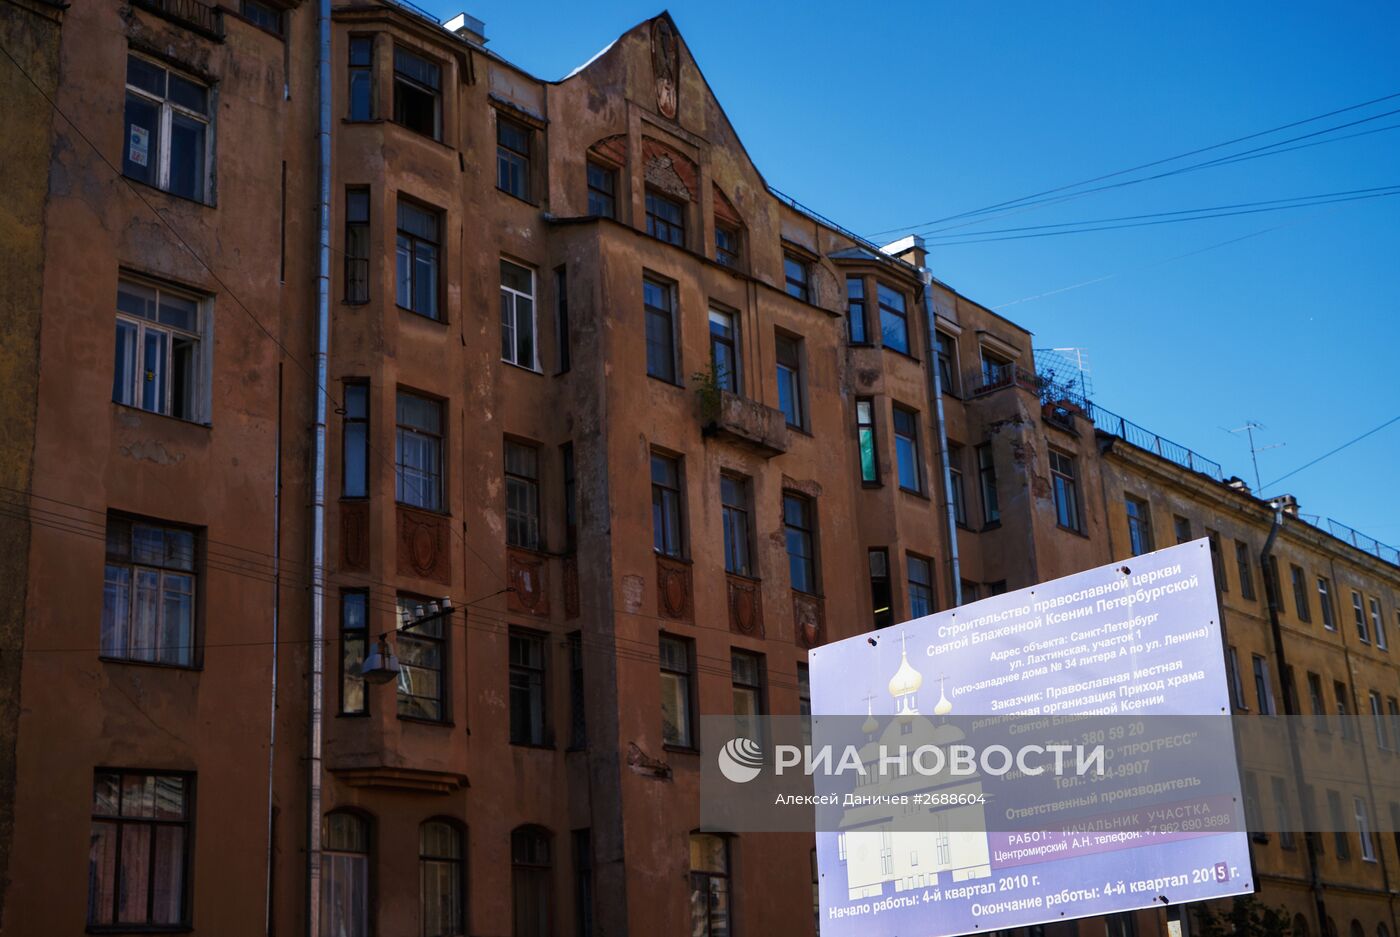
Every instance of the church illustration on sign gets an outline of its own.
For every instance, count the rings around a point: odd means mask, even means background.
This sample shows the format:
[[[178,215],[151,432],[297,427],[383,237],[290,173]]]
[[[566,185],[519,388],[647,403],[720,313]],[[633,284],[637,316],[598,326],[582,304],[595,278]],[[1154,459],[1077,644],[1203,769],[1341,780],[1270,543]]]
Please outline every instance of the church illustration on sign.
[[[911,753],[922,746],[934,745],[944,749],[965,739],[964,733],[944,719],[952,710],[941,681],[932,719],[920,714],[918,699],[924,677],[912,667],[902,645],[900,666],[887,685],[894,702],[894,716],[883,724],[873,714],[874,695],[867,697],[867,719],[860,729],[866,739],[859,752],[867,773],[858,779],[855,794],[910,795],[973,795],[974,802],[936,805],[910,803],[907,807],[884,804],[852,806],[843,812],[838,840],[839,858],[845,867],[850,900],[882,896],[892,884],[894,893],[938,884],[940,874],[949,876],[952,883],[991,876],[983,803],[976,802],[983,789],[978,775],[951,776],[946,767],[937,776],[912,772],[880,776],[880,750],[894,754],[903,746]]]

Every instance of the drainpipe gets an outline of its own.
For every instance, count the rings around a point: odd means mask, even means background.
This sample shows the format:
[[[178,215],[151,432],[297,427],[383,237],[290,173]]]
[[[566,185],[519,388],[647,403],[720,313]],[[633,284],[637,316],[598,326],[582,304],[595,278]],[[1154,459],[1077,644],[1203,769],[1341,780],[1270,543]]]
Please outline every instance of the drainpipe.
[[[270,936],[272,932],[273,866],[275,846],[275,820],[274,779],[278,698],[280,599],[280,560],[281,528],[280,521],[282,476],[281,455],[283,407],[283,364],[278,362],[277,414],[274,455],[273,596],[271,615],[272,632],[267,793],[267,851],[266,858],[267,872],[265,888],[265,933]]]
[[[308,723],[307,874],[307,937],[320,937],[321,848],[320,821],[322,797],[322,718],[324,631],[325,506],[326,483],[328,354],[329,342],[331,131],[331,78],[330,74],[331,0],[318,0],[318,45],[317,52],[319,225],[314,403],[315,409],[312,508],[312,550],[310,658]]]
[[[1284,500],[1280,498],[1271,502],[1274,514],[1270,530],[1260,556],[1260,564],[1266,587],[1266,598],[1272,642],[1278,671],[1279,685],[1282,691],[1291,767],[1305,829],[1313,829],[1311,798],[1305,797],[1304,771],[1296,733],[1297,687],[1289,685],[1287,680],[1288,668],[1280,621],[1281,583],[1275,575],[1271,559],[1278,534],[1284,523]],[[1305,832],[1304,841],[1310,889],[1313,895],[1319,936],[1327,937],[1327,914],[1313,834]]]
[[[954,608],[963,604],[961,583],[958,535],[941,382],[940,363],[937,351],[936,315],[934,308],[932,288],[933,277],[930,268],[920,267],[923,286],[923,299],[927,325],[929,357],[933,365],[929,370],[935,417],[935,426],[942,471],[946,521],[949,536],[951,592]]]

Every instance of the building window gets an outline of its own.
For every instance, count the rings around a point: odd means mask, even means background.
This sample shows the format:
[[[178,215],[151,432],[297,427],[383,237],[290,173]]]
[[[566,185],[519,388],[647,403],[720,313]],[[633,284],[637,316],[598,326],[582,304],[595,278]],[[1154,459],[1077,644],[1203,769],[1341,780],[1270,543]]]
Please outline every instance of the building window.
[[[397,713],[401,717],[445,722],[446,716],[447,650],[446,617],[435,617],[419,622],[415,621],[421,611],[424,599],[400,594],[397,600],[397,652],[400,664],[397,688]]]
[[[1349,692],[1346,684],[1340,681],[1334,681],[1334,696],[1343,738],[1350,740],[1354,740],[1357,734],[1353,719],[1348,718],[1351,710],[1349,703]]]
[[[741,377],[736,315],[732,313],[711,308],[709,312],[711,362],[717,387],[722,390],[737,394],[741,392]]]
[[[651,456],[652,510],[654,549],[659,554],[675,558],[683,557],[685,545],[680,463],[678,459],[653,452]]]
[[[342,423],[342,496],[348,498],[362,498],[368,495],[369,437],[369,385],[362,382],[347,382],[344,386],[344,397]]]
[[[740,252],[741,246],[739,229],[717,223],[715,227],[715,259],[717,263],[730,268],[737,268],[740,264]]]
[[[465,889],[463,834],[456,824],[443,820],[430,820],[420,825],[419,861],[422,934],[426,937],[461,937],[466,934],[464,893]]]
[[[567,442],[561,448],[562,470],[564,493],[565,539],[567,552],[573,553],[577,547],[578,514],[576,469],[573,442]]]
[[[1256,595],[1251,563],[1250,550],[1246,543],[1239,541],[1235,541],[1235,549],[1241,596],[1248,600],[1254,600]]]
[[[684,247],[686,242],[685,231],[685,205],[651,190],[647,190],[645,197],[647,232],[650,236],[671,244]]]
[[[1138,555],[1150,552],[1154,549],[1149,505],[1146,501],[1132,496],[1125,496],[1125,505],[1131,554]]]
[[[1252,665],[1258,711],[1262,715],[1274,715],[1276,711],[1265,658],[1259,655],[1252,655]]]
[[[1365,644],[1370,644],[1370,634],[1363,606],[1362,595],[1354,589],[1351,593],[1355,627],[1360,641]]]
[[[735,650],[731,654],[732,700],[737,733],[755,741],[762,739],[761,718],[765,711],[764,688],[764,663],[761,655]]]
[[[750,496],[750,484],[749,479],[722,473],[720,481],[726,572],[748,577],[753,575],[751,541]]]
[[[909,331],[905,296],[902,292],[889,287],[882,283],[877,283],[877,293],[883,346],[906,354],[910,353]]]
[[[949,475],[955,523],[960,526],[967,526],[968,522],[963,471],[963,446],[949,443],[947,454],[949,465]]]
[[[548,832],[535,826],[523,826],[514,830],[511,835],[513,920],[512,937],[549,937],[553,934],[551,893],[552,887],[551,843]]]
[[[501,315],[501,352],[503,361],[532,370],[539,370],[536,346],[536,326],[534,296],[535,275],[533,271],[502,259],[499,264],[500,271]]]
[[[1189,519],[1176,514],[1173,518],[1173,527],[1177,545],[1190,542],[1192,539],[1192,534],[1191,523]]]
[[[348,74],[348,96],[349,108],[348,119],[352,121],[369,121],[374,115],[373,72],[373,38],[368,36],[352,36],[349,41]]]
[[[504,447],[504,461],[506,496],[507,544],[534,551],[541,548],[540,528],[539,465],[538,451],[535,447],[506,440]]]
[[[340,710],[341,714],[365,714],[368,710],[365,684],[361,671],[368,643],[368,593],[363,591],[346,591],[341,594],[341,687]]]
[[[241,0],[240,7],[240,12],[242,16],[258,27],[272,34],[280,37],[284,35],[283,15],[280,10],[261,0]]]
[[[403,391],[398,391],[396,401],[396,501],[408,505],[438,512],[442,509],[442,402]]]
[[[663,744],[687,748],[695,747],[693,708],[692,665],[692,641],[662,633],[659,639],[660,676]]]
[[[1211,563],[1216,586],[1219,592],[1228,592],[1228,581],[1225,568],[1225,563],[1218,533],[1206,527],[1206,534],[1209,544]]]
[[[555,323],[557,358],[557,375],[569,372],[571,365],[571,333],[569,316],[567,270],[564,265],[555,269],[556,312]]]
[[[113,400],[120,404],[190,421],[207,419],[203,401],[205,394],[203,326],[199,300],[192,295],[127,279],[119,280],[117,300]]]
[[[531,196],[530,189],[532,132],[529,127],[505,117],[498,112],[496,118],[497,140],[497,189],[529,202]]]
[[[1313,722],[1315,730],[1322,732],[1328,731],[1325,706],[1322,690],[1321,679],[1317,673],[1308,672],[1307,677],[1311,708],[1314,718]]]
[[[1368,597],[1368,607],[1370,615],[1371,630],[1374,636],[1377,647],[1383,650],[1388,650],[1388,642],[1384,628],[1379,599],[1372,597]]]
[[[796,666],[796,672],[798,688],[798,714],[802,718],[801,733],[803,744],[811,745],[811,715],[812,717],[810,678],[809,669],[807,664],[799,662]]]
[[[346,189],[345,202],[346,209],[345,236],[345,302],[350,303],[364,303],[369,300],[370,190],[364,187],[351,187]]]
[[[1392,750],[1400,751],[1400,701],[1395,697],[1387,697],[1388,723],[1392,728],[1394,735]],[[1400,837],[1400,826],[1395,831]]]
[[[616,204],[617,170],[589,160],[587,164],[586,176],[587,180],[588,215],[610,218],[616,218]]]
[[[872,616],[873,628],[878,629],[890,626],[893,622],[893,596],[889,568],[888,551],[884,548],[873,548],[868,551],[868,564],[871,590]]]
[[[1009,384],[1013,376],[1013,365],[1009,360],[983,347],[981,351],[982,375],[983,388],[993,388]]]
[[[1353,797],[1354,816],[1360,845],[1361,857],[1363,861],[1372,862],[1377,862],[1374,842],[1372,836],[1368,813],[1365,802],[1362,798]]]
[[[783,497],[783,514],[786,549],[789,557],[790,583],[792,589],[807,593],[817,593],[819,586],[817,573],[816,556],[814,504],[811,499],[793,492],[784,492]]]
[[[779,409],[784,413],[787,426],[804,429],[806,425],[802,360],[802,340],[779,334],[775,343]]]
[[[1324,577],[1317,577],[1317,591],[1324,630],[1336,632],[1337,628],[1332,604],[1330,598],[1330,584],[1328,579]]]
[[[100,769],[95,772],[88,873],[88,924],[121,930],[165,928],[188,923],[188,896],[187,875],[191,826],[190,805],[194,778],[182,774]]]
[[[1245,698],[1237,651],[1234,646],[1228,646],[1227,651],[1227,658],[1233,705],[1238,710],[1247,711],[1248,707]]]
[[[936,331],[936,357],[940,387],[942,393],[955,396],[956,362],[956,339],[941,331]]]
[[[677,368],[674,323],[674,295],[672,286],[647,278],[643,283],[646,335],[647,375],[672,383],[676,383]]]
[[[1301,622],[1308,623],[1312,620],[1306,580],[1306,575],[1301,567],[1290,564],[1290,571],[1291,582],[1297,615]]]
[[[918,415],[914,412],[895,405],[893,409],[893,430],[896,446],[896,461],[900,489],[918,493],[922,492],[921,456],[918,437]]]
[[[396,305],[432,319],[438,319],[440,227],[440,214],[400,198],[397,207],[396,278]]]
[[[728,840],[718,835],[696,833],[690,836],[691,897],[691,937],[727,937],[731,932]]]
[[[188,667],[194,665],[194,617],[196,604],[195,531],[110,515],[107,522],[101,645],[101,657]]]
[[[868,329],[866,317],[865,280],[861,277],[847,277],[848,312],[847,317],[848,337],[850,344],[857,345],[869,344]]]
[[[1058,526],[1077,532],[1083,532],[1077,476],[1077,465],[1074,457],[1052,448],[1049,452],[1049,461],[1052,479],[1053,493]]]
[[[909,597],[911,618],[919,618],[933,613],[936,609],[932,570],[932,563],[927,559],[912,555],[907,555]]]
[[[1340,794],[1334,790],[1327,790],[1326,796],[1331,824],[1334,832],[1334,841],[1337,858],[1344,860],[1350,858],[1350,844],[1342,814]]]
[[[1279,835],[1281,848],[1290,850],[1295,848],[1294,823],[1285,785],[1283,778],[1275,776],[1270,779],[1275,810],[1276,825]]]
[[[370,900],[369,887],[369,859],[370,837],[369,821],[359,816],[345,812],[331,812],[323,818],[321,921],[322,934],[337,937],[368,937]]]
[[[879,484],[879,475],[875,424],[874,419],[874,404],[872,398],[857,398],[856,405],[858,446],[860,461],[861,480],[865,484]]]
[[[509,642],[510,740],[512,744],[539,746],[546,744],[545,714],[546,710],[545,689],[546,639],[538,634],[510,629]]]
[[[978,467],[979,484],[985,525],[993,525],[999,523],[1000,517],[995,464],[991,443],[977,446],[976,452]]]
[[[1373,690],[1368,692],[1368,701],[1373,719],[1373,723],[1378,747],[1383,750],[1388,749],[1390,742],[1381,695]]]
[[[1134,917],[1132,912],[1123,912],[1106,915],[1104,919],[1106,933],[1106,937],[1137,937],[1137,930]]]
[[[808,261],[790,253],[784,252],[784,261],[785,286],[787,294],[806,302],[810,302],[810,265]]]
[[[579,750],[585,747],[587,741],[585,691],[583,667],[583,637],[581,632],[576,631],[567,635],[567,647],[569,659],[570,727],[569,746],[570,750]]]
[[[123,175],[185,198],[202,202],[207,200],[210,153],[210,89],[206,85],[146,58],[129,54],[127,60],[125,112],[125,150],[123,156]]]
[[[397,45],[394,50],[394,121],[418,133],[441,140],[441,70],[440,65]]]
[[[572,831],[573,863],[575,878],[574,889],[576,920],[575,937],[593,937],[594,931],[593,861],[590,830],[586,828]]]

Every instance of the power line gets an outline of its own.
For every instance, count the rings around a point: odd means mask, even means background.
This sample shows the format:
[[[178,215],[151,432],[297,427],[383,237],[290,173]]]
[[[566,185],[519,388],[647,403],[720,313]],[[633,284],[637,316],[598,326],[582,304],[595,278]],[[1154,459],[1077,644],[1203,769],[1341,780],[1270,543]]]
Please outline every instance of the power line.
[[[1400,91],[1390,94],[1235,138],[1072,183],[1062,185],[1035,193],[929,221],[882,230],[871,235],[875,237],[934,225],[992,211],[1097,182],[1230,146],[1387,101],[1400,98]]]
[[[1264,489],[1270,488],[1282,481],[1318,463],[1393,424],[1400,420],[1400,414],[1369,430],[1324,454],[1264,485]]]

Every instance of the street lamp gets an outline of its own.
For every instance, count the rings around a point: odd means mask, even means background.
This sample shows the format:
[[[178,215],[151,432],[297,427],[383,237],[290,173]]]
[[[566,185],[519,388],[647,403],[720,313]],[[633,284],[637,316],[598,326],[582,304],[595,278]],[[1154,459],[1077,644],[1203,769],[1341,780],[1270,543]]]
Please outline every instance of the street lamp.
[[[382,633],[377,638],[376,644],[368,653],[361,665],[361,675],[366,683],[378,685],[390,682],[397,678],[402,668],[387,639],[389,633]],[[451,615],[454,608],[450,597],[444,597],[439,600],[409,607],[401,607],[398,611],[398,631],[405,631]]]

